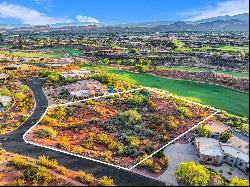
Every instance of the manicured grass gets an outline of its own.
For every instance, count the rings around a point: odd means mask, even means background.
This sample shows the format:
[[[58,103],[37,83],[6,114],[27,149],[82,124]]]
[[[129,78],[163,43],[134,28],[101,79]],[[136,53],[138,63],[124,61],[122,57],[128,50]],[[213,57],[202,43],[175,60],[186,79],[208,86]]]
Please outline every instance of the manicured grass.
[[[216,49],[230,52],[239,52],[237,51],[249,52],[249,47],[247,46],[222,46]]]
[[[139,84],[146,87],[152,87],[166,90],[176,95],[195,99],[203,104],[208,105],[227,111],[227,112],[242,116],[248,116],[249,110],[249,94],[244,93],[227,88],[221,87],[219,86],[182,80],[175,80],[163,78],[156,77],[152,75],[148,74],[141,74],[129,72],[122,70],[118,70],[107,67],[81,67],[84,69],[102,70],[107,72],[114,73],[120,76],[124,80],[132,82],[136,84]]]
[[[229,52],[233,52],[233,53],[242,51],[243,52],[249,52],[249,46],[224,46],[216,47],[216,48],[214,47],[206,46],[199,48],[193,48],[185,47],[185,43],[179,40],[175,40],[177,39],[173,40],[172,42],[177,48],[176,47],[175,51],[183,52],[198,51],[200,51],[205,52],[211,50],[215,50]]]
[[[4,53],[4,54],[17,57],[30,58],[39,58],[43,57],[48,58],[60,58],[63,56],[61,55],[50,53],[43,53],[39,52],[41,53],[33,52],[14,52],[0,51],[0,53]]]
[[[245,78],[249,78],[249,72],[242,72],[230,71],[216,70],[208,68],[203,68],[189,67],[181,66],[177,66],[175,67],[170,67],[164,68],[164,67],[161,69],[171,69],[182,70],[186,70],[195,72],[199,72],[214,71],[214,72],[223,74],[230,75],[237,77]]]
[[[52,51],[61,53],[62,52],[69,53],[71,55],[80,55],[82,52],[80,50],[65,48],[55,48],[53,49],[52,50]]]

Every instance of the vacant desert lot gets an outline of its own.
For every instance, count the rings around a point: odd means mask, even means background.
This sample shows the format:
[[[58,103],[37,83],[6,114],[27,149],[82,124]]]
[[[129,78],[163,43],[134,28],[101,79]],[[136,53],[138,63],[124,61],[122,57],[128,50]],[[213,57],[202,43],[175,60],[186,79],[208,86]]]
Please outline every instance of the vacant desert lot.
[[[90,157],[104,162],[113,164],[127,168],[130,168],[147,155],[151,154],[178,136],[182,134],[210,115],[214,113],[213,110],[196,105],[188,103],[184,101],[162,93],[145,89],[131,93],[126,93],[119,95],[93,100],[61,107],[50,108],[47,114],[42,120],[26,137],[29,141],[63,150],[84,156]]]

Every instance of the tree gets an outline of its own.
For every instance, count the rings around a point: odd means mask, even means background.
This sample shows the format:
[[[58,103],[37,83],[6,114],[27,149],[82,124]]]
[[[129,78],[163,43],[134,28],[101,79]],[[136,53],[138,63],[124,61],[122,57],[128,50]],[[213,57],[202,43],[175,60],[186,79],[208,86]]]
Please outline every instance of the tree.
[[[234,178],[230,180],[229,185],[230,186],[249,186],[249,181],[245,179],[242,179],[236,176],[235,178],[234,176]]]
[[[178,181],[186,185],[203,186],[207,186],[210,178],[210,175],[205,167],[201,165],[199,165],[192,161],[193,162],[184,162],[179,164],[176,170],[176,172],[175,174]]]

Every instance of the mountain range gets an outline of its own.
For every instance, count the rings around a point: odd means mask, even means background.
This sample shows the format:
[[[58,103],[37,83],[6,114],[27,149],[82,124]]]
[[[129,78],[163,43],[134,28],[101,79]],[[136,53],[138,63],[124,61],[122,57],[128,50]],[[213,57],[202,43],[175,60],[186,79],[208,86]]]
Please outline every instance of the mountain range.
[[[150,31],[154,32],[175,31],[249,31],[249,13],[246,13],[233,16],[220,16],[201,20],[195,21],[166,21],[144,22],[140,23],[118,24],[112,24],[98,23],[100,24],[93,23],[79,22],[63,23],[59,23],[50,25],[42,26],[35,26],[24,24],[5,24],[7,23],[1,24],[0,22],[0,29],[27,28],[35,28],[36,30],[40,28],[52,28],[50,29],[56,28],[79,27],[84,28],[84,27],[88,28],[88,26],[96,26],[92,29],[107,30],[109,27],[111,30],[128,31]]]

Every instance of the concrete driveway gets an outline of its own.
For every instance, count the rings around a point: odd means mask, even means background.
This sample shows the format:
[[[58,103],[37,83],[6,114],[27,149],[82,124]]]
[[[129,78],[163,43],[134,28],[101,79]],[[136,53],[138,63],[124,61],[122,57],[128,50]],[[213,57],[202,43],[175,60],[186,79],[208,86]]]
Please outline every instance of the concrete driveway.
[[[176,143],[170,145],[164,150],[164,154],[169,158],[170,158],[168,169],[160,176],[156,179],[158,179],[165,182],[170,185],[178,185],[178,184],[175,177],[176,166],[177,167],[179,163],[184,162],[194,161],[198,163],[198,157],[194,154],[196,153],[195,148],[192,144],[184,144]]]

